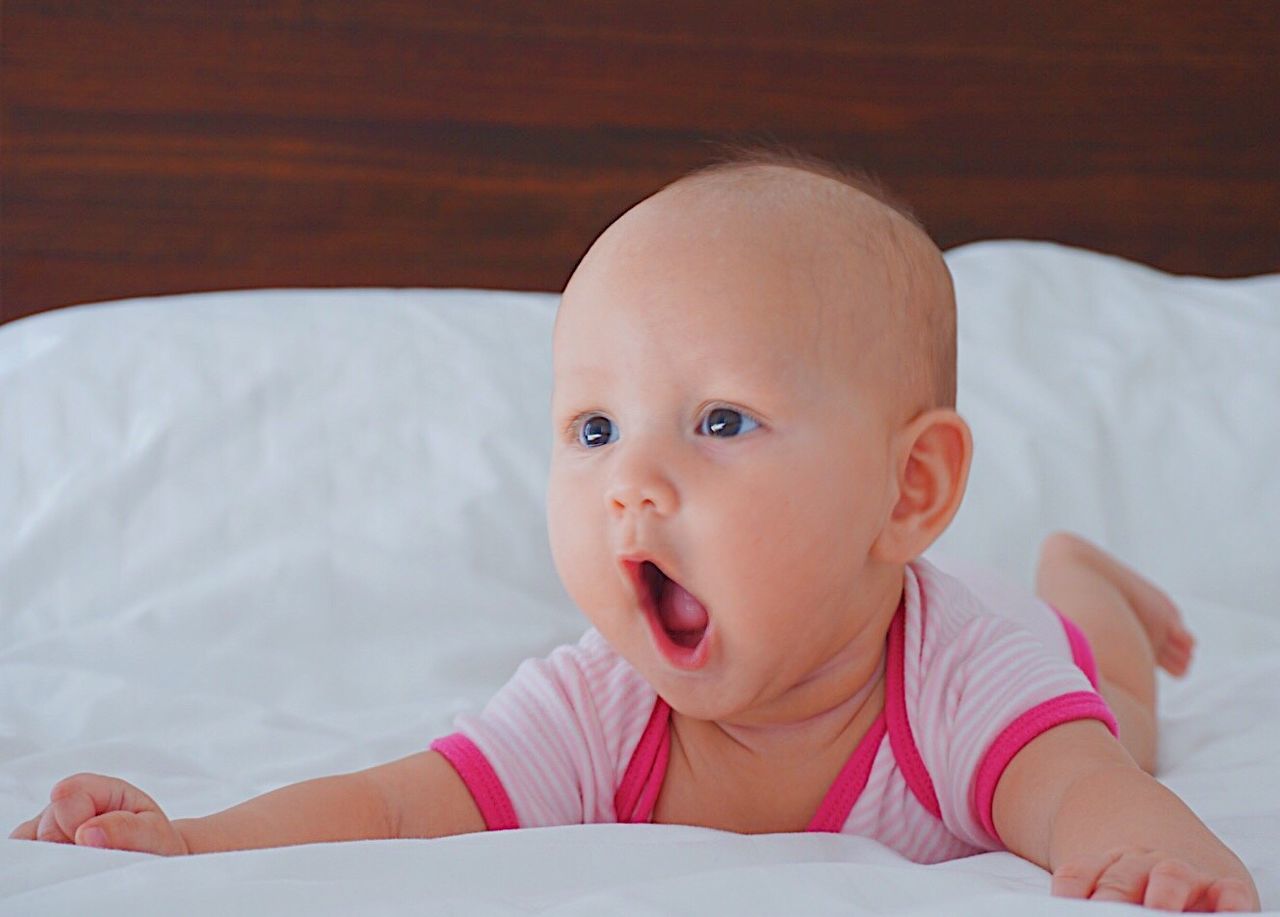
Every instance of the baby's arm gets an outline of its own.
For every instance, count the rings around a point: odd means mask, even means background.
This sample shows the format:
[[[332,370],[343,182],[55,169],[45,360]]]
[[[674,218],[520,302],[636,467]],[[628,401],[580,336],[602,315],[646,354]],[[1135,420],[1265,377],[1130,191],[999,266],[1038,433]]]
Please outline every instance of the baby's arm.
[[[169,855],[347,840],[407,837],[434,837],[484,830],[484,822],[471,795],[450,764],[438,752],[426,751],[366,770],[289,785],[208,817],[170,821],[148,795],[120,779],[84,773],[59,781],[50,793],[50,803],[41,814],[19,826],[10,837],[141,851]]]
[[[484,830],[484,823],[469,791],[450,764],[438,752],[426,751],[358,772],[312,780],[287,786],[205,818],[179,820],[173,824],[187,841],[189,853],[348,840],[417,837],[436,837]]]
[[[1098,721],[1080,720],[1051,728],[1027,744],[1010,762],[996,787],[992,818],[1007,849],[1051,871],[1053,895],[1130,902],[1171,910],[1258,910],[1260,903],[1252,878],[1240,860],[1204,825],[1178,797],[1137,766],[1117,740]]]

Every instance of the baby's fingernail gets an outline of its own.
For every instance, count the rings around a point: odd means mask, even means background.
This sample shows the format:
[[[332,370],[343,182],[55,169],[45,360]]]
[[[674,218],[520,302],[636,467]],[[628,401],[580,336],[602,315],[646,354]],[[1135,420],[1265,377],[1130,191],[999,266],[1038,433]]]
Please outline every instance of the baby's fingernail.
[[[88,828],[82,834],[81,844],[88,846],[101,848],[106,846],[106,836],[104,831],[99,828]]]

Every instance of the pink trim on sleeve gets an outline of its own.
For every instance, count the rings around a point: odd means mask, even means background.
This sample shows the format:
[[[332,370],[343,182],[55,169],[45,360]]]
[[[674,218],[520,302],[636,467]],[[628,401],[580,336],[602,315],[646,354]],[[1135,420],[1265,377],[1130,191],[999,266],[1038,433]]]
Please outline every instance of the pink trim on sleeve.
[[[1055,608],[1050,606],[1061,622],[1067,637],[1074,662],[1080,668],[1094,688],[1098,690],[1098,677],[1096,661],[1087,637],[1075,622],[1068,618]]]
[[[921,757],[911,731],[906,711],[904,653],[905,642],[904,605],[901,605],[891,624],[886,663],[885,712],[890,743],[899,768],[910,789],[924,808],[935,817],[941,819],[941,811],[934,786]],[[924,613],[924,590],[920,594],[922,620]]]
[[[670,741],[669,721],[671,708],[660,696],[656,701],[648,721],[615,794],[614,803],[616,820],[620,823],[645,823],[650,821],[664,779],[669,757]]]
[[[984,828],[994,838],[1002,843],[994,825],[993,812],[994,793],[1004,771],[1015,755],[1033,739],[1054,726],[1081,719],[1097,719],[1102,721],[1114,735],[1118,730],[1115,718],[1101,697],[1093,691],[1078,691],[1052,698],[1030,709],[1015,719],[991,744],[977,769],[974,781],[974,806]]]
[[[473,742],[461,733],[454,733],[431,742],[430,749],[438,752],[450,763],[466,785],[478,807],[488,830],[518,829],[519,823],[509,796],[496,773],[485,756]]]

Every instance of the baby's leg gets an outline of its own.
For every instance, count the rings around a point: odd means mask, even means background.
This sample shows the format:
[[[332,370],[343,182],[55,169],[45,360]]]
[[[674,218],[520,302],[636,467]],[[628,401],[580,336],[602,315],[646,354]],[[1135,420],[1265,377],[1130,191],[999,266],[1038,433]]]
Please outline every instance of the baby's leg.
[[[1156,663],[1177,677],[1186,672],[1195,640],[1184,626],[1176,606],[1157,587],[1089,542],[1068,533],[1054,533],[1042,545],[1036,580],[1036,593],[1077,624],[1087,636],[1098,664],[1100,690],[1118,719],[1120,740],[1141,767],[1153,774],[1156,762]]]

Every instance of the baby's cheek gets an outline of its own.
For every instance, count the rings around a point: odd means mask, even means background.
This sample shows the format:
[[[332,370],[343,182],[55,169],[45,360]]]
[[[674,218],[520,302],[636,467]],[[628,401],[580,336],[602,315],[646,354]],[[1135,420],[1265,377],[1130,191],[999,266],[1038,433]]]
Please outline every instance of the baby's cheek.
[[[564,587],[579,608],[590,615],[593,609],[604,607],[610,603],[611,592],[615,590],[614,577],[609,576],[610,553],[607,532],[603,531],[599,519],[581,499],[575,499],[564,482],[553,476],[548,487],[548,534],[554,565]]]
[[[744,511],[734,523],[722,529],[723,536],[718,547],[719,561],[728,581],[737,582],[737,591],[743,599],[757,598],[762,616],[784,608],[789,616],[798,606],[811,608],[829,598],[861,564],[866,552],[865,538],[847,514],[848,503],[836,504],[836,494],[829,493],[826,500],[803,501],[792,494],[757,502]]]
[[[750,491],[750,498],[724,502],[734,508],[719,523],[722,551],[743,567],[758,560],[768,567],[775,557],[797,553],[800,546],[816,536],[815,523],[821,528],[828,527],[816,518],[812,505],[792,494],[760,490]]]
[[[553,479],[548,491],[547,530],[554,564],[558,574],[567,588],[576,571],[580,565],[580,561],[577,557],[582,531],[585,527],[582,520],[574,521],[570,515],[562,493],[562,488],[557,486]]]
[[[750,501],[729,519],[722,521],[714,538],[705,539],[706,549],[715,556],[708,559],[717,571],[716,582],[730,587],[735,603],[750,607],[759,603],[770,608],[803,585],[806,578],[812,534],[798,518],[788,500],[766,500]]]

